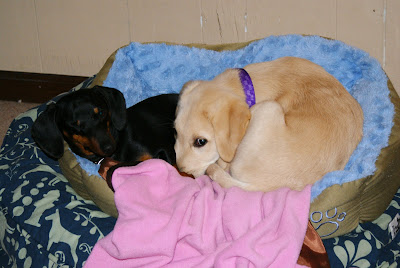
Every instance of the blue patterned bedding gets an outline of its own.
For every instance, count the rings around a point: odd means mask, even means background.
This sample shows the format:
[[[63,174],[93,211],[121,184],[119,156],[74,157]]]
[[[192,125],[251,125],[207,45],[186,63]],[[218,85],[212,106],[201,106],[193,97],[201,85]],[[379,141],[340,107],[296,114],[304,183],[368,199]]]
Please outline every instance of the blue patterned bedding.
[[[399,189],[385,212],[375,221],[361,224],[353,231],[345,235],[334,238],[322,240],[328,253],[332,268],[341,267],[379,267],[383,268],[390,267],[398,267],[397,263],[400,263],[400,233],[393,238],[388,227],[390,222],[392,222],[396,215],[400,215],[400,189]]]
[[[61,172],[57,161],[51,160],[41,152],[30,136],[30,129],[39,112],[45,109],[46,103],[21,115],[13,121],[7,133],[0,151],[0,261],[1,267],[82,267],[84,262],[88,257],[95,243],[111,231],[115,223],[115,219],[102,212],[90,201],[85,200],[77,196]],[[85,86],[93,79],[89,79],[78,87]]]
[[[92,202],[77,196],[61,172],[57,162],[50,159],[42,153],[33,141],[30,135],[30,129],[39,112],[45,109],[45,103],[20,115],[12,122],[0,151],[0,267],[82,267],[96,242],[111,231],[115,223],[115,219],[103,213]],[[340,237],[323,240],[330,258],[332,267],[397,267],[397,262],[400,262],[400,234],[392,239],[388,229],[388,225],[400,210],[400,191],[398,191],[390,205],[383,215],[372,223],[360,224],[353,232]],[[84,87],[91,83],[92,77],[76,88]]]

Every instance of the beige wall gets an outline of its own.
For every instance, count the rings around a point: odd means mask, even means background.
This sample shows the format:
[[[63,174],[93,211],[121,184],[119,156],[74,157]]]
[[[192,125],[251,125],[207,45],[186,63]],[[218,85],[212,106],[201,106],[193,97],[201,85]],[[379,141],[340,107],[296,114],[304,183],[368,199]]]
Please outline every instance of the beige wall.
[[[97,73],[106,59],[115,49],[132,41],[168,41],[182,43],[221,43],[247,41],[272,35],[297,33],[304,34],[314,34],[337,39],[365,50],[378,59],[395,85],[396,89],[400,93],[400,0],[394,0],[203,0],[17,0],[0,0],[0,70],[4,70],[89,76]]]

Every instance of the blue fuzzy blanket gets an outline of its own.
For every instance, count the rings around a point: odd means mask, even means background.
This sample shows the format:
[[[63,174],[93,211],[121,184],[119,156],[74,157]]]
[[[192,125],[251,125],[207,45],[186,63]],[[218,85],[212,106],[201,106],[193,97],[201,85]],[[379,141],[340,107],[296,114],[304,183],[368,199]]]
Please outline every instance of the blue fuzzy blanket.
[[[239,50],[218,52],[176,45],[132,43],[118,51],[114,62],[105,81],[104,86],[117,88],[124,94],[128,107],[146,98],[165,93],[178,93],[185,82],[192,80],[210,80],[228,68],[243,67],[251,63],[270,61],[285,56],[294,56],[304,58],[322,66],[331,74],[337,78],[360,104],[364,113],[364,137],[350,159],[344,170],[329,173],[312,186],[312,199],[318,196],[324,189],[335,184],[340,184],[363,178],[374,173],[376,169],[375,162],[382,148],[386,147],[393,123],[394,107],[389,98],[389,91],[387,85],[387,78],[378,61],[359,49],[347,45],[339,41],[329,40],[316,36],[286,35],[288,36],[273,36],[254,42]],[[91,175],[97,175],[98,166],[84,159],[77,156],[78,161],[83,169]]]

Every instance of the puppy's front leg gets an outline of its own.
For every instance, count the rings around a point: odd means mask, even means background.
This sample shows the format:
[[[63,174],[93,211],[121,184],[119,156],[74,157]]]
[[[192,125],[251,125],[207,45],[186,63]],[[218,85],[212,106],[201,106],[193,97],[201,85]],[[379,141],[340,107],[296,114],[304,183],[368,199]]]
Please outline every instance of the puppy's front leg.
[[[228,163],[222,160],[222,158],[219,158],[216,163],[216,164],[224,170],[228,172],[230,167],[230,163]]]
[[[225,188],[229,188],[234,186],[239,187],[245,189],[248,187],[248,184],[241,181],[235,179],[227,172],[220,166],[218,164],[214,163],[209,166],[206,171],[206,175],[208,175],[211,179],[215,181],[223,187]]]

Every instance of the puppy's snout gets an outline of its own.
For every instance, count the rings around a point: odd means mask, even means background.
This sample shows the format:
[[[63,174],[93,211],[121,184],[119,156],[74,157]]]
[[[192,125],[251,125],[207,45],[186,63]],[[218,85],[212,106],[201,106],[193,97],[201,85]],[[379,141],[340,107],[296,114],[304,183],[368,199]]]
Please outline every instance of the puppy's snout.
[[[91,147],[93,151],[94,152],[99,155],[104,157],[109,156],[110,156],[114,153],[116,149],[116,145],[114,140],[112,139],[105,139],[93,138],[92,141],[92,145]]]
[[[115,150],[116,149],[114,145],[113,147],[113,144],[107,144],[103,147],[103,151],[106,156],[110,156]]]
[[[99,129],[93,136],[92,141],[94,152],[104,157],[109,156],[111,156],[116,150],[117,146],[116,141],[112,135],[109,130],[103,128],[103,129],[99,127]]]
[[[193,175],[191,171],[188,169],[186,165],[182,164],[182,162],[177,160],[176,165],[177,168],[179,172],[184,173],[189,175]]]
[[[181,161],[177,161],[179,160],[177,158],[176,165],[179,171],[185,172],[185,167],[183,166],[182,165]]]

